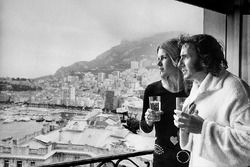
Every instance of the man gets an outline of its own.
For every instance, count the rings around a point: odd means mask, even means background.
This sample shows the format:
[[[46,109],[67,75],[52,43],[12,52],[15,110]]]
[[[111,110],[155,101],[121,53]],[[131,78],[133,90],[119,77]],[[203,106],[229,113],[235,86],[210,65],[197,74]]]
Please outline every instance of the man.
[[[189,80],[193,80],[193,85],[189,96],[184,103],[182,111],[175,110],[174,121],[175,125],[180,128],[180,144],[181,148],[191,151],[191,156],[189,166],[192,167],[247,167],[250,163],[250,93],[249,86],[243,81],[226,70],[227,64],[221,46],[214,37],[204,34],[200,34],[189,37],[182,37],[180,41],[181,47],[181,57],[178,66],[181,70],[185,79]]]

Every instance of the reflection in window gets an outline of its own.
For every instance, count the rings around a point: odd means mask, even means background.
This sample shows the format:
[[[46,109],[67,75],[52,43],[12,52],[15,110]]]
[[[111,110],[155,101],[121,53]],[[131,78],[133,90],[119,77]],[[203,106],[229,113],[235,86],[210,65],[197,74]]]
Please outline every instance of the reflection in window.
[[[9,160],[4,160],[4,167],[9,167]]]
[[[35,162],[33,160],[31,163],[30,161],[30,166],[35,166]]]
[[[75,158],[75,160],[79,160],[80,158],[80,156],[76,155]]]
[[[22,161],[17,161],[17,167],[22,167]]]

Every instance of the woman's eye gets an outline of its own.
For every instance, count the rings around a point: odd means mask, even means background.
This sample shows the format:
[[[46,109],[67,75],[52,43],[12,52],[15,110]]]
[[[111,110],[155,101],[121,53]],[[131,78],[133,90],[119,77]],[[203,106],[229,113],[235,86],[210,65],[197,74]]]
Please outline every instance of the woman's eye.
[[[162,57],[158,57],[158,61],[164,61],[162,60],[169,58],[166,56],[160,56]]]
[[[167,56],[163,56],[162,55],[161,60],[167,59]]]

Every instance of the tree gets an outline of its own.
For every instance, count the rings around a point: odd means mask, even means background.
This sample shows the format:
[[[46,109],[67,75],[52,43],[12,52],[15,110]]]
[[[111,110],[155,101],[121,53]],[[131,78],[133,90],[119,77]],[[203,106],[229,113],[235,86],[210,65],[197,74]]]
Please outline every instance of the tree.
[[[137,134],[137,132],[139,129],[139,120],[138,120],[135,118],[128,118],[127,121],[127,125],[125,125],[123,126],[132,132],[136,134]]]

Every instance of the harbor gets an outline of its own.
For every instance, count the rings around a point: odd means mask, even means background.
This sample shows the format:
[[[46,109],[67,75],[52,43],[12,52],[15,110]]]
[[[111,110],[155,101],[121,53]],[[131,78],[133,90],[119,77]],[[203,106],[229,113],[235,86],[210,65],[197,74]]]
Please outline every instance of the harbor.
[[[24,136],[40,130],[42,129],[44,125],[49,124],[55,126],[55,127],[60,126],[63,121],[61,116],[63,111],[63,110],[50,109],[44,108],[39,108],[20,106],[11,106],[7,108],[5,108],[0,110],[0,140],[8,138],[12,138],[15,139],[24,137]]]

